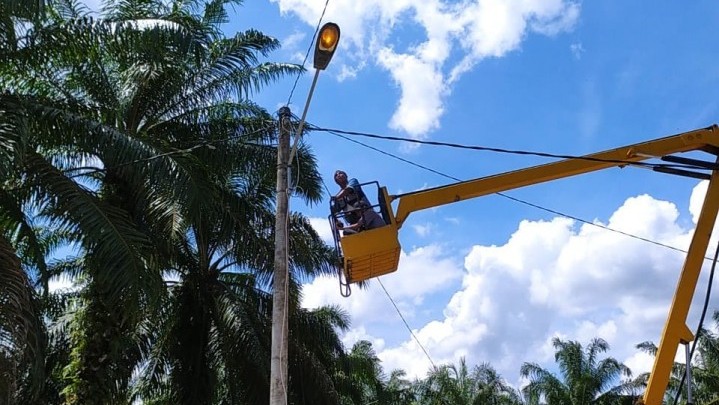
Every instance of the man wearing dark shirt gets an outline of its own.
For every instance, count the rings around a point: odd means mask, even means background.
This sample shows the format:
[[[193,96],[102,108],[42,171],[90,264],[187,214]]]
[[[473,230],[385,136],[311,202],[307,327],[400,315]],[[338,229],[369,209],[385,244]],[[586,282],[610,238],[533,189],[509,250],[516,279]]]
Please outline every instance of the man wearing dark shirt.
[[[349,224],[346,226],[339,221],[336,224],[339,229],[343,229],[346,234],[377,228],[385,225],[384,220],[373,210],[369,201],[355,178],[348,179],[345,172],[341,170],[337,170],[334,175],[334,179],[340,190],[332,199],[332,209],[333,213],[342,211],[345,213],[344,218]]]

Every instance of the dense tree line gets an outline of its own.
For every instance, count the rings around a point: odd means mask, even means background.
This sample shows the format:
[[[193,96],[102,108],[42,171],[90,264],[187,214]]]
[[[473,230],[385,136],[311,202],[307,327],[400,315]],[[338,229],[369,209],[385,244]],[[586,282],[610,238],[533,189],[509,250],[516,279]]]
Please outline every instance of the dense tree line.
[[[263,404],[269,399],[269,366],[277,125],[271,113],[250,101],[255,94],[274,80],[301,72],[301,66],[267,61],[279,41],[253,29],[228,36],[220,28],[228,19],[226,8],[240,0],[121,0],[105,2],[101,15],[91,13],[75,0],[0,0],[0,329],[0,404]],[[520,372],[528,383],[521,390],[511,386],[488,364],[471,367],[464,362],[433,368],[424,379],[408,379],[402,370],[386,371],[368,341],[345,349],[339,335],[350,326],[347,314],[332,306],[309,311],[300,307],[301,281],[320,274],[334,274],[332,253],[302,215],[293,212],[290,221],[290,287],[289,398],[291,404],[612,404],[630,400],[640,394],[646,375],[631,379],[629,369],[612,358],[599,358],[609,347],[599,338],[582,347],[579,342],[554,340],[559,376],[534,364],[522,364]],[[717,337],[707,331],[700,340],[695,383],[699,404],[716,401],[719,384]],[[301,146],[299,195],[311,205],[321,200],[321,180],[312,151]],[[72,278],[75,287],[63,290],[49,288],[56,277]]]

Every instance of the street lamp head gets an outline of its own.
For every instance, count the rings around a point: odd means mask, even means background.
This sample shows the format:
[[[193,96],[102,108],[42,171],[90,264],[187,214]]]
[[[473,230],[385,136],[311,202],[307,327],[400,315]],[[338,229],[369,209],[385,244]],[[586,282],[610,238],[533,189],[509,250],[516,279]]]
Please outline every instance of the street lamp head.
[[[319,70],[324,70],[329,63],[336,49],[340,36],[340,30],[338,25],[330,22],[323,25],[319,32],[318,39],[316,43],[314,55],[314,67]]]

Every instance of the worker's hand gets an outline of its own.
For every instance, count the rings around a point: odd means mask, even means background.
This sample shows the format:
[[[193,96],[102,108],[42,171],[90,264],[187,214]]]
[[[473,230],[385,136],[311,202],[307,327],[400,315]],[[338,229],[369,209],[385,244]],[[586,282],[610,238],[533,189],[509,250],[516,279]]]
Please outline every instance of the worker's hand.
[[[344,227],[344,224],[340,221],[336,221],[335,224],[336,228],[341,229],[345,228]]]
[[[345,195],[354,191],[353,189],[349,187],[346,187],[342,189],[335,195],[335,198],[340,198],[345,196]]]

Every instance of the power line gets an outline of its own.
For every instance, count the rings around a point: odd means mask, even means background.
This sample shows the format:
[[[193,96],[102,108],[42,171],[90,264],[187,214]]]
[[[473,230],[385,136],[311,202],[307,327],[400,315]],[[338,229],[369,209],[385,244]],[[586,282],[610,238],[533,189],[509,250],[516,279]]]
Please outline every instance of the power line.
[[[76,167],[62,170],[62,174],[82,170],[88,170],[83,172],[67,176],[68,178],[73,179],[77,177],[85,176],[97,173],[115,169],[139,163],[147,162],[161,158],[176,155],[189,153],[199,148],[231,141],[236,141],[239,137],[230,137],[213,140],[207,140],[186,148],[157,154],[127,162],[121,163],[117,165],[108,167]],[[273,123],[267,126],[245,134],[242,134],[239,138],[244,137],[248,137],[270,129],[274,127],[275,121],[267,121]],[[15,192],[27,188],[27,184],[15,187],[7,188],[4,191]],[[261,147],[267,147],[267,145],[248,143],[243,144]]]
[[[719,258],[719,246],[718,244],[713,258],[713,262],[710,270],[705,297],[699,322],[692,343],[689,356],[685,367],[691,367],[691,363],[698,341],[702,337],[703,329],[703,325],[708,308],[711,295],[713,282],[718,258]],[[678,399],[687,376],[687,373],[682,373],[682,377],[673,401],[673,405],[677,405]],[[688,381],[687,384],[692,384],[692,381]]]
[[[319,19],[314,33],[312,37],[304,58],[302,64],[303,69],[305,65],[310,53],[316,37],[319,31],[320,27],[322,21],[328,6],[329,0],[326,0],[323,10]],[[292,87],[287,101],[286,106],[290,105],[292,98],[300,77],[303,71],[299,71],[297,76]]]
[[[407,322],[402,313],[389,293],[382,283],[378,276],[377,280],[400,317],[408,331],[420,347],[429,360],[433,367],[436,368],[436,365],[427,351],[416,336]],[[335,135],[368,148],[415,166],[435,173],[443,176],[443,174],[432,169],[418,164],[381,150],[336,133]]]
[[[586,224],[629,237],[656,245],[683,253],[688,253],[687,251],[679,248],[656,241],[599,224],[571,215],[535,204],[500,192],[495,193],[495,194],[510,200],[563,217],[568,218]],[[456,177],[440,172],[436,170],[411,161],[345,136],[336,131],[332,130],[327,132],[344,139],[393,158],[430,172],[458,182],[464,181]],[[713,259],[704,255],[704,260],[713,260]]]
[[[517,155],[534,156],[551,158],[580,160],[631,165],[649,168],[680,169],[688,169],[705,170],[708,168],[702,166],[686,164],[662,164],[624,160],[610,159],[603,159],[586,156],[566,155],[532,151],[518,150],[453,143],[433,141],[425,141],[416,139],[401,137],[381,135],[369,133],[325,128],[314,126],[310,126],[311,130],[322,132],[327,132],[336,135],[340,134],[365,137],[375,139],[405,142],[424,145],[452,147],[453,148],[492,152]]]
[[[411,329],[397,305],[384,286],[379,277],[378,276],[377,280],[392,304],[399,315],[404,324],[414,339],[420,347],[434,368],[436,369],[436,366],[434,362],[427,351],[421,343],[417,337]]]
[[[430,168],[395,155],[393,154],[363,143],[342,135],[338,133],[333,133],[333,135],[337,136],[346,140],[360,145],[396,159],[408,164],[436,174],[459,182],[459,181],[463,181],[455,177],[451,176],[445,174]]]
[[[270,125],[242,135],[239,137],[232,137],[203,141],[187,148],[157,154],[127,162],[122,163],[114,166],[102,168],[90,168],[90,171],[76,174],[68,177],[72,178],[108,170],[112,170],[138,163],[143,163],[165,157],[183,154],[187,154],[202,147],[212,146],[216,144],[239,140],[239,138],[252,136],[270,129],[274,127],[274,120]],[[87,169],[89,169],[85,167],[66,169],[65,172]],[[243,142],[243,144],[257,146],[266,146],[259,144],[252,144]]]

